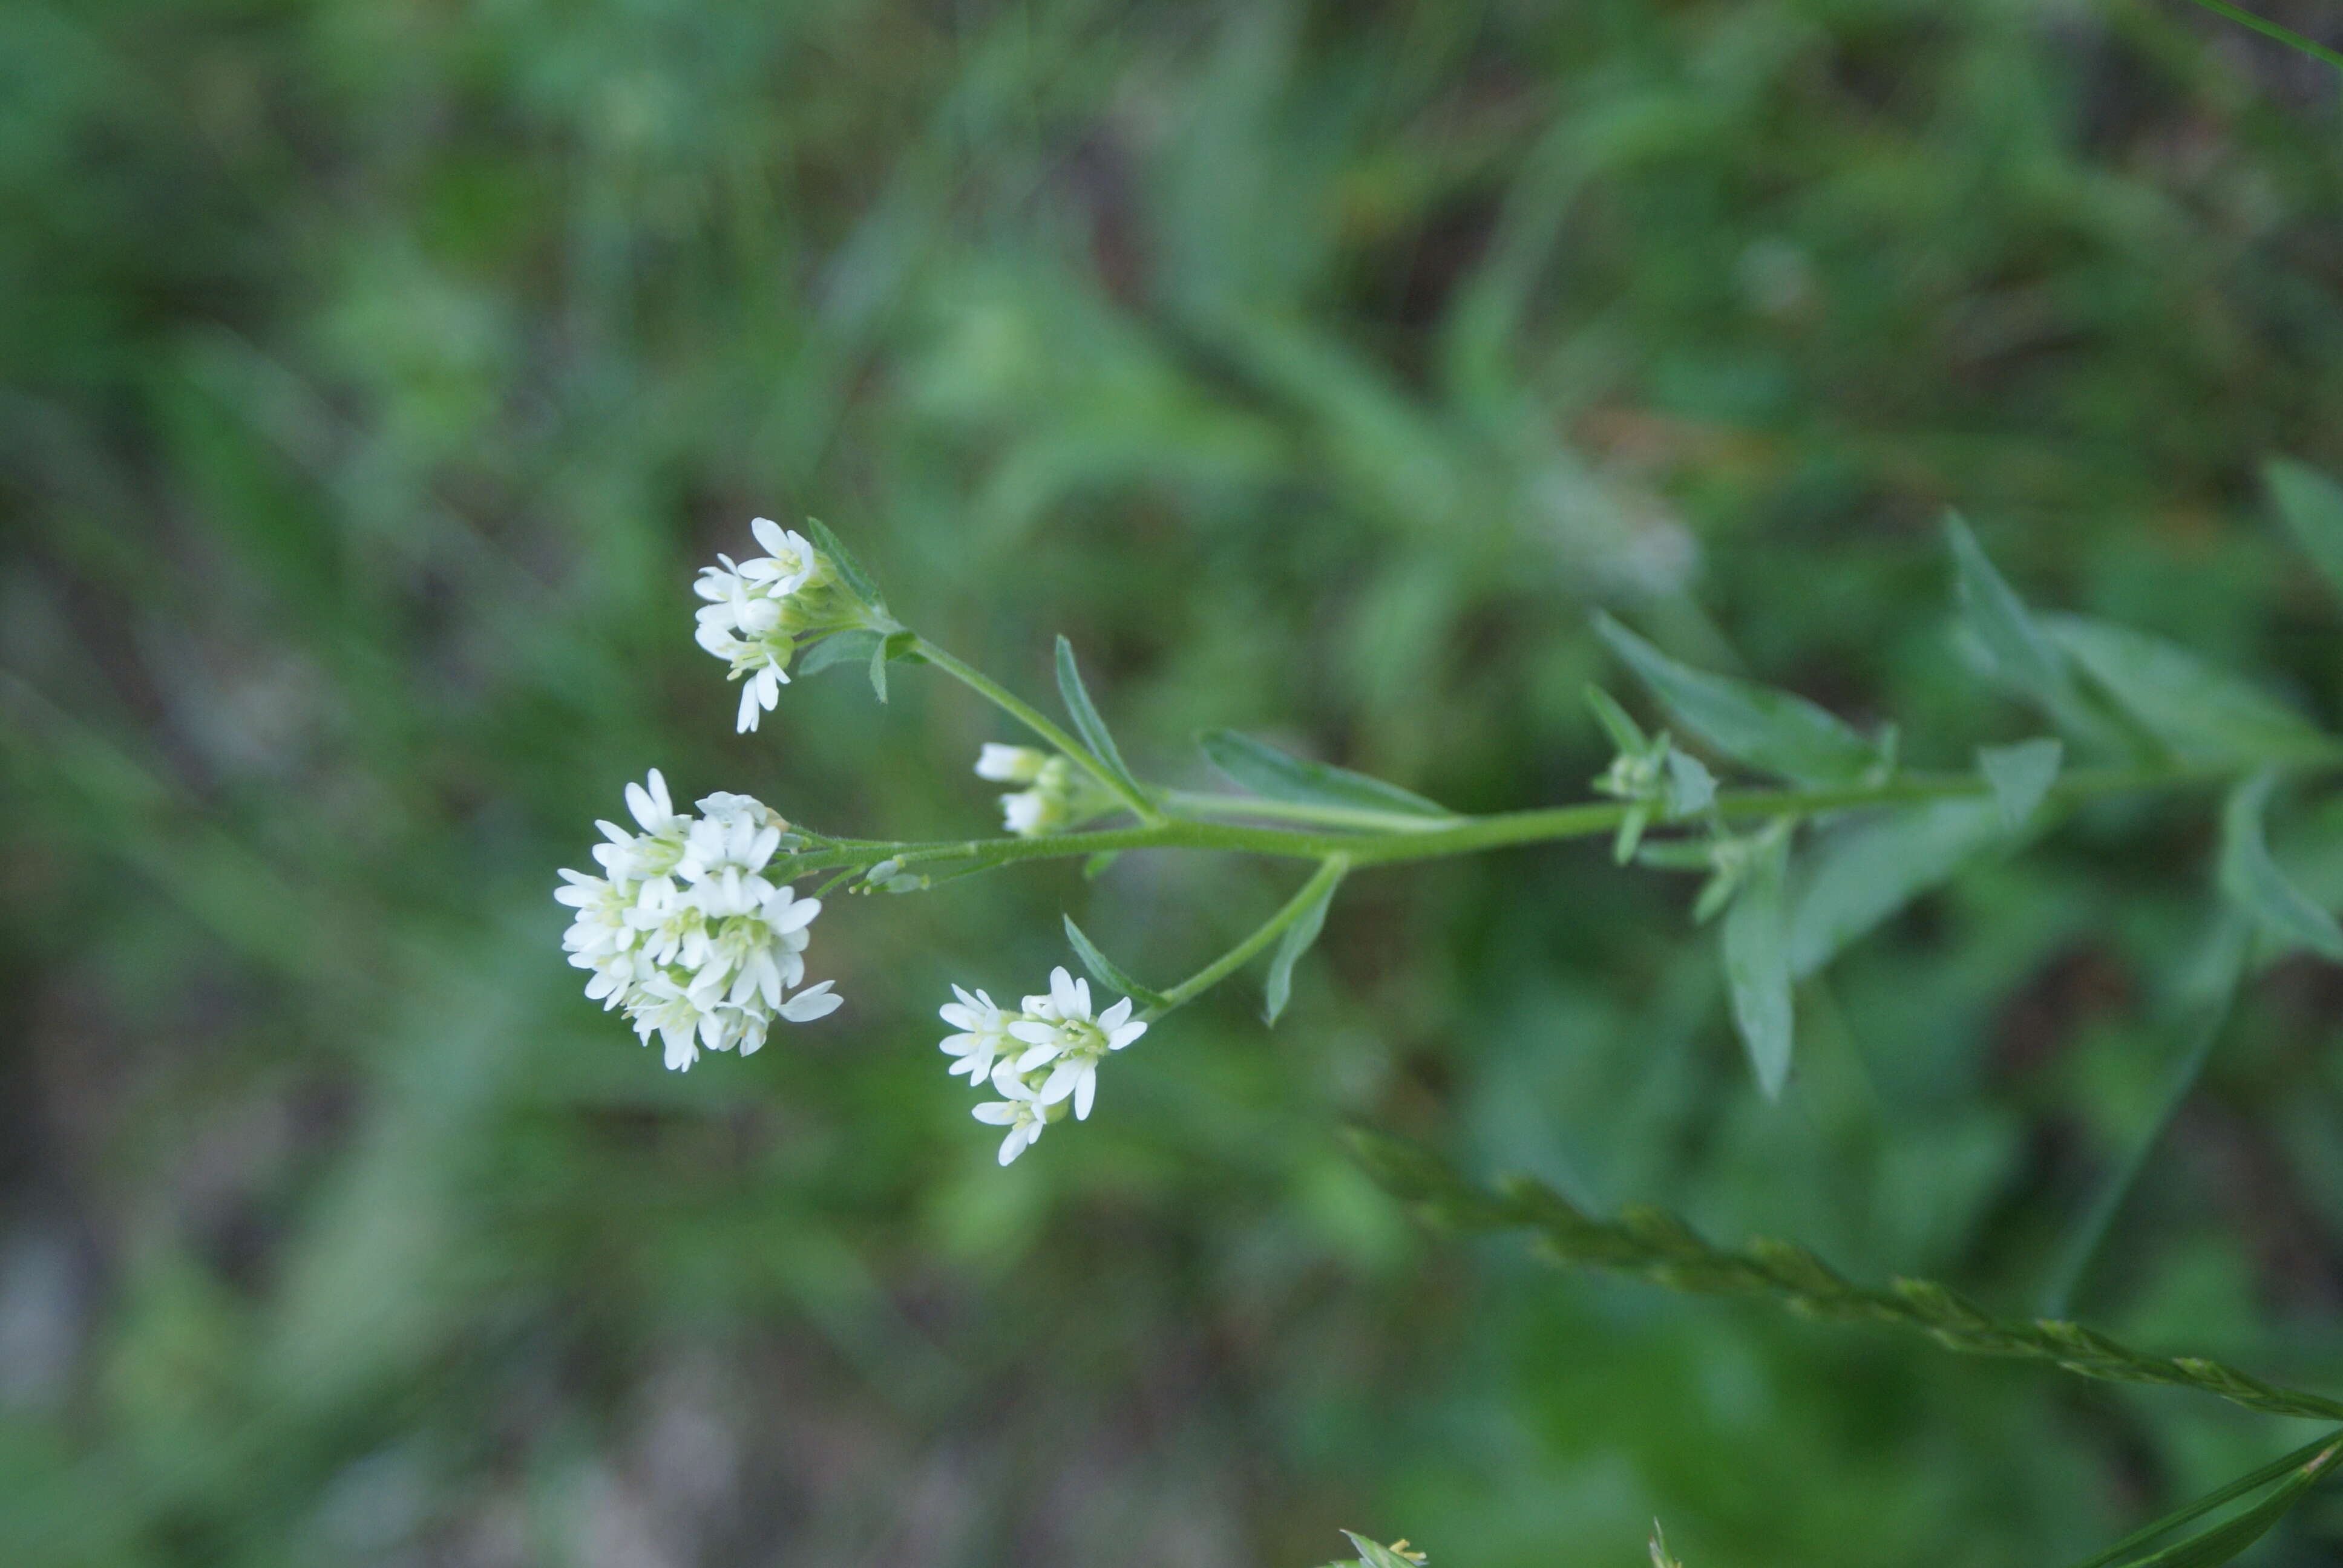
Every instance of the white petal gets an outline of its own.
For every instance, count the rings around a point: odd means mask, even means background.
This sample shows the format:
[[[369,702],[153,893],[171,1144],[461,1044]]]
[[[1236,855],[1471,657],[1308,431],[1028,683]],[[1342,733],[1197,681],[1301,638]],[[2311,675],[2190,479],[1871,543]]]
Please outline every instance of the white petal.
[[[999,1152],[998,1160],[1001,1166],[1005,1167],[1015,1160],[1028,1144],[1023,1131],[1020,1129],[1012,1131],[1004,1139]]]
[[[769,919],[768,922],[777,934],[786,934],[801,930],[819,915],[823,906],[821,901],[816,898],[792,900],[777,919]]]
[[[1101,1012],[1096,1020],[1101,1029],[1110,1033],[1121,1026],[1131,1014],[1133,1005],[1131,999],[1126,998]]]
[[[1007,1024],[1005,1032],[1014,1038],[1033,1045],[1045,1045],[1056,1049],[1060,1042],[1059,1031],[1052,1024],[1040,1020],[1020,1020]]]
[[[778,1010],[779,1016],[795,1022],[806,1022],[826,1016],[842,1004],[844,999],[831,991],[832,981],[825,980],[798,992]]]
[[[1061,1017],[1089,1017],[1087,981],[1075,981],[1064,967],[1054,968],[1051,976],[1051,998]]]
[[[1076,1120],[1086,1120],[1093,1104],[1097,1077],[1094,1066],[1086,1068],[1075,1085],[1073,1110]]]
[[[1110,1050],[1120,1050],[1145,1033],[1149,1026],[1145,1021],[1137,1021],[1124,1025],[1110,1033],[1108,1041]]]
[[[789,550],[788,536],[772,519],[762,518],[752,518],[750,526],[752,533],[759,544],[770,554],[778,556]]]
[[[737,719],[736,733],[747,733],[758,729],[759,713],[755,682],[744,682]]]
[[[1087,1064],[1080,1060],[1070,1059],[1059,1063],[1044,1084],[1038,1097],[1038,1102],[1044,1105],[1055,1103],[1067,1098],[1085,1073]]]
[[[1015,1120],[1020,1108],[1012,1102],[986,1102],[974,1107],[971,1113],[980,1122],[996,1125],[1007,1125]]]

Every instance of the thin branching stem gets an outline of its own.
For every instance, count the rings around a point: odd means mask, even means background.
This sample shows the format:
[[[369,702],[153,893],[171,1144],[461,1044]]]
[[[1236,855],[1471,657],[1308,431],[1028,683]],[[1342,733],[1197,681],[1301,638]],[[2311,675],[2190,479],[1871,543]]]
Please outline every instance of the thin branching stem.
[[[1230,977],[1274,941],[1334,885],[1350,869],[1347,857],[1339,853],[1327,858],[1294,895],[1260,927],[1222,956],[1163,994],[1163,1005],[1150,1009],[1144,1016],[1151,1020],[1183,1004]]]
[[[1163,814],[1154,802],[1137,793],[1081,743],[1043,714],[986,675],[922,637],[915,638],[915,651],[922,658],[985,698],[1069,758],[1145,823],[1162,821]]]

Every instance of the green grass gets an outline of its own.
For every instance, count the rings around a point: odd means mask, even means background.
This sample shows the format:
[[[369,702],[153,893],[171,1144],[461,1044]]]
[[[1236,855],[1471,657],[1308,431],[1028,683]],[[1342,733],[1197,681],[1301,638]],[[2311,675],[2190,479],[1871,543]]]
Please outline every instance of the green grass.
[[[1607,605],[1684,658],[1792,686],[1938,768],[2035,731],[1960,663],[1936,518],[1956,503],[2028,598],[2157,629],[2337,720],[2343,617],[2270,521],[2253,475],[2272,452],[2343,470],[2342,174],[2332,75],[2175,0],[2076,6],[1795,3],[1241,6],[857,3],[453,6],[29,0],[0,9],[0,1561],[13,1564],[1322,1563],[1347,1527],[1428,1547],[1438,1568],[1636,1563],[1654,1513],[1687,1565],[2060,1563],[2308,1438],[2289,1424],[1571,1275],[1420,1235],[1342,1152],[1350,1117],[1443,1144],[1476,1171],[1529,1168],[1590,1205],[1667,1203],[1718,1236],[1794,1235],[1857,1278],[1924,1274],[2022,1315],[2157,1105],[2188,1038],[2172,998],[2208,910],[2213,828],[2199,805],[2112,808],[1956,880],[1802,991],[1799,1069],[1778,1107],[1751,1087],[1682,880],[1614,869],[1597,844],[1354,875],[1273,1034],[1243,984],[1170,1019],[1123,1057],[1093,1119],[1001,1171],[932,1046],[948,980],[1016,993],[1065,958],[1061,911],[1158,984],[1206,962],[1292,891],[1282,869],[1131,856],[1094,885],[1051,866],[908,899],[836,900],[813,951],[850,1004],[758,1055],[669,1076],[561,965],[552,883],[651,764],[686,796],[738,788],[830,830],[924,838],[988,826],[977,744],[1011,738],[966,693],[899,666],[884,709],[850,668],[795,685],[759,737],[732,736],[733,692],[689,638],[689,574],[764,516],[819,515],[872,564],[902,618],[1041,701],[1064,631],[1134,767],[1201,785],[1195,731],[1235,727],[1480,811],[1576,801],[1607,758],[1578,691],[1605,668],[1588,611]],[[2077,1302],[2125,1336],[2343,1393],[2334,974],[2298,959],[2258,975]],[[2278,826],[2281,854],[2333,866],[2343,824],[2313,801]],[[2319,1561],[2338,1526],[2314,1507],[2282,1530],[2269,1561]]]

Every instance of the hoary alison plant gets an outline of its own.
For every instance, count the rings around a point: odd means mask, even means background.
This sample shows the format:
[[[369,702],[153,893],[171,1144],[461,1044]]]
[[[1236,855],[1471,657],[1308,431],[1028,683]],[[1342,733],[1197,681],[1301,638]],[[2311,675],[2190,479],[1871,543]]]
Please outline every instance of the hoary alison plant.
[[[751,524],[765,555],[702,570],[697,639],[739,683],[739,729],[754,729],[792,678],[848,662],[862,668],[882,701],[894,666],[925,667],[970,687],[1028,731],[1033,746],[985,745],[974,770],[1001,785],[1005,835],[935,842],[845,838],[817,831],[743,794],[712,793],[679,812],[658,770],[625,791],[633,826],[603,821],[598,875],[566,870],[557,897],[576,912],[565,943],[592,998],[620,1012],[680,1070],[708,1051],[757,1051],[777,1021],[809,1024],[841,1005],[829,980],[806,983],[809,930],[837,890],[908,893],[1036,859],[1102,859],[1131,850],[1212,850],[1292,859],[1304,872],[1282,906],[1219,958],[1160,990],[1131,976],[1067,919],[1064,935],[1087,980],[1061,967],[1013,1006],[960,986],[940,1010],[950,1070],[990,1095],[972,1114],[1002,1131],[999,1161],[1015,1161],[1051,1127],[1093,1113],[1101,1067],[1168,1016],[1267,954],[1264,1018],[1273,1024],[1345,879],[1407,863],[1549,840],[1606,837],[1617,859],[1704,877],[1694,918],[1715,924],[1733,1019],[1762,1094],[1778,1096],[1793,1066],[1795,983],[1974,857],[2031,838],[2092,799],[2152,792],[2218,793],[2223,917],[2210,990],[2223,1008],[2256,951],[2297,947],[2343,960],[2343,925],[2290,883],[2264,845],[2264,812],[2289,778],[2343,768],[2343,743],[2249,685],[2148,634],[2079,616],[2036,613],[2019,599],[1956,518],[1946,528],[1962,643],[1980,674],[2036,710],[2046,734],[1978,750],[1971,770],[1921,773],[1899,766],[1894,728],[1865,735],[1804,698],[1685,666],[1605,616],[1595,628],[1670,725],[1649,729],[1600,689],[1586,696],[1616,749],[1594,800],[1471,817],[1364,774],[1303,759],[1225,729],[1201,738],[1204,756],[1237,789],[1200,793],[1153,785],[1128,767],[1061,637],[1055,645],[1061,724],[897,619],[871,577],[822,525]],[[2241,1552],[2343,1458],[2343,1404],[2202,1360],[2150,1357],[2059,1317],[2004,1323],[1936,1283],[1855,1286],[1798,1246],[1772,1241],[1722,1251],[1656,1210],[1597,1221],[1526,1179],[1483,1191],[1429,1152],[1362,1131],[1354,1141],[1371,1171],[1431,1218],[1462,1229],[1528,1228],[1556,1260],[1628,1272],[1670,1289],[1766,1294],[1813,1318],[1904,1323],[1964,1352],[2044,1359],[2085,1377],[2188,1386],[2252,1408],[2336,1427],[2284,1460],[2151,1524],[2087,1563],[2218,1564]],[[2343,487],[2283,462],[2269,476],[2281,513],[2315,564],[2343,591]],[[2068,1259],[2052,1300],[2060,1312],[2112,1214],[2111,1206]],[[2157,1539],[2257,1491],[2262,1500],[2176,1545],[2149,1550]],[[1416,1556],[1355,1538],[1366,1563],[1414,1565]]]

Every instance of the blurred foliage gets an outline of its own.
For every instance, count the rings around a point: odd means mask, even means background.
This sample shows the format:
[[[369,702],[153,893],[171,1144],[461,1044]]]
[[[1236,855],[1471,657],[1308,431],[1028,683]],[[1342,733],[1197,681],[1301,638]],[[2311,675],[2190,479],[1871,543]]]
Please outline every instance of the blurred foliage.
[[[1926,1273],[2021,1316],[2188,1047],[2173,997],[2206,936],[2213,828],[2203,801],[2107,805],[2024,855],[1974,868],[1803,989],[1799,1066],[1778,1106],[1750,1086],[1683,888],[1574,846],[1353,878],[1274,1036],[1234,988],[1129,1052],[1096,1118],[1004,1171],[932,1049],[946,979],[1015,993],[1064,958],[1059,910],[1161,980],[1217,950],[1291,890],[1279,869],[1130,856],[1094,885],[1065,867],[831,910],[813,954],[851,1004],[758,1056],[673,1076],[577,993],[549,888],[649,764],[840,831],[973,831],[992,806],[966,768],[994,723],[963,694],[901,670],[888,708],[841,675],[795,686],[759,737],[734,738],[721,672],[689,642],[689,575],[759,515],[819,514],[878,568],[906,620],[1039,696],[1054,630],[1071,635],[1135,766],[1199,781],[1191,732],[1232,725],[1478,810],[1580,798],[1607,754],[1576,693],[1604,666],[1587,609],[1608,604],[1689,661],[1762,671],[1940,766],[2032,731],[1969,677],[1950,638],[1937,514],[1956,502],[2029,598],[2143,625],[2343,716],[2343,617],[2268,518],[2252,475],[2270,452],[2343,467],[2343,169],[2331,74],[2174,1],[1705,0],[1162,6],[1125,2],[19,0],[0,9],[0,1562],[34,1565],[1316,1563],[1346,1522],[1469,1568],[1635,1563],[1656,1513],[1686,1561],[1717,1565],[2057,1562],[2302,1441],[2289,1423],[1575,1276],[1420,1236],[1342,1153],[1346,1116],[1443,1142],[1474,1169],[1528,1169],[1590,1206],[1664,1202],[1721,1237],[1793,1235],[1860,1278]],[[2333,970],[2294,959],[2257,977],[2078,1304],[2126,1337],[2343,1391],[2343,1169]],[[2343,900],[2343,819],[2313,808],[2277,835]],[[2343,1517],[2312,1505],[2278,1533],[2271,1560],[2329,1561]]]

